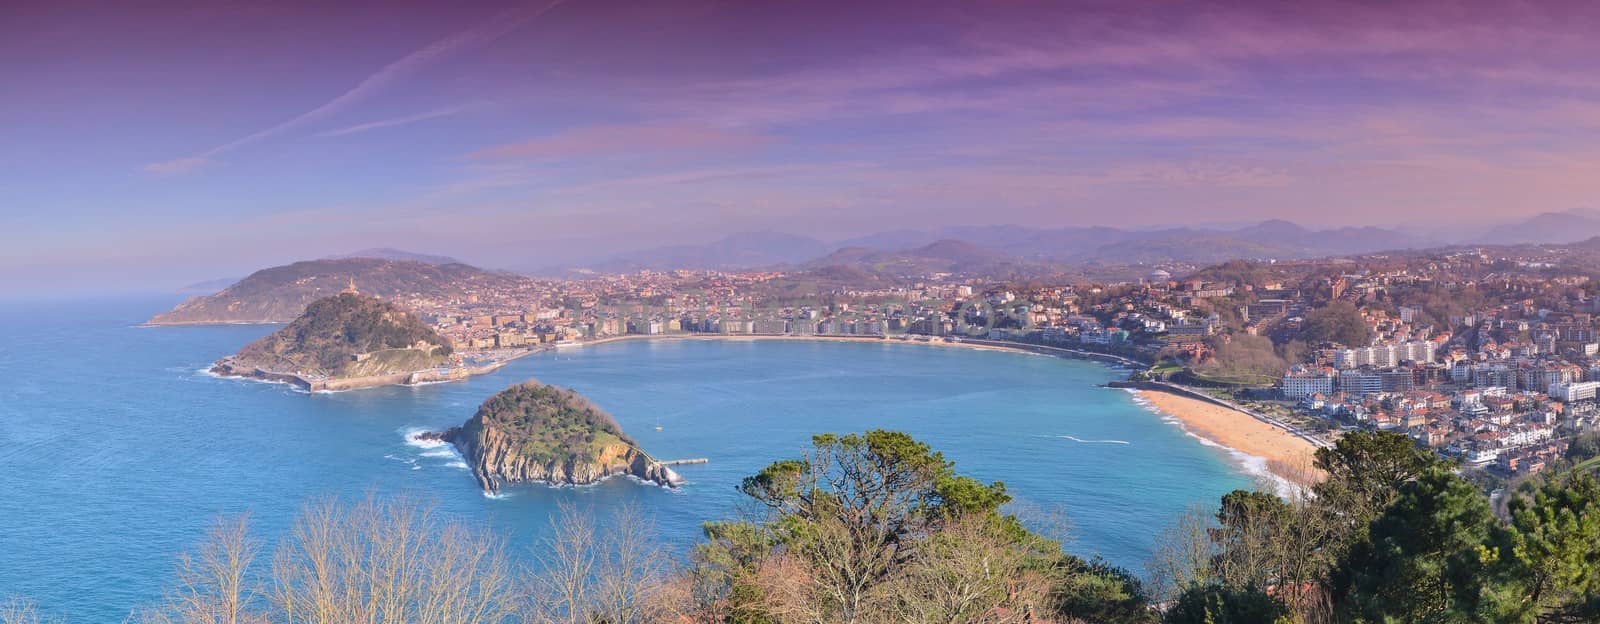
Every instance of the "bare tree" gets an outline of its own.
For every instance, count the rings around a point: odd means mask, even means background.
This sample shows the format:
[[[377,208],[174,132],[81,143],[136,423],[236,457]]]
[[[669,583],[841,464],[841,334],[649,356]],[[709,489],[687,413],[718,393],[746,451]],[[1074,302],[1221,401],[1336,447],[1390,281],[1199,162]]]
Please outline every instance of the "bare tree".
[[[595,614],[599,620],[612,624],[642,624],[664,620],[671,608],[667,589],[672,567],[670,559],[659,543],[653,518],[635,504],[629,503],[613,513],[610,521],[602,534],[602,557],[597,566],[593,587],[595,594]]]
[[[501,542],[489,534],[438,518],[432,507],[405,500],[382,502],[370,497],[348,508],[333,499],[308,506],[274,556],[271,596],[278,613],[274,620],[287,623],[346,624],[438,624],[507,621],[522,601],[505,558]]]
[[[533,618],[541,622],[635,624],[665,621],[688,600],[674,588],[671,559],[659,544],[653,519],[636,505],[626,505],[611,514],[603,530],[597,528],[593,511],[563,502],[551,520],[550,529],[534,547],[534,569],[530,576]]]
[[[218,518],[207,532],[207,537],[193,553],[184,553],[179,558],[175,587],[167,592],[160,607],[140,615],[141,620],[158,624],[253,624],[267,621],[265,614],[251,609],[257,594],[255,581],[250,578],[252,564],[260,550],[260,543],[249,535],[247,516],[240,516],[232,519]]]
[[[1149,583],[1156,598],[1161,601],[1170,601],[1189,586],[1212,581],[1211,563],[1215,550],[1208,530],[1213,526],[1212,515],[1202,507],[1194,505],[1176,518],[1171,525],[1158,536],[1148,567]]]
[[[580,624],[587,621],[587,615],[592,608],[593,592],[591,582],[597,566],[597,533],[591,513],[581,513],[573,503],[560,502],[558,513],[550,519],[550,529],[535,546],[533,556],[537,572],[530,576],[530,594],[533,600],[531,617],[540,622],[565,622],[569,624]]]
[[[14,598],[0,601],[0,624],[48,624],[59,621],[42,615],[36,605],[30,601],[18,598]]]
[[[1001,533],[988,518],[963,518],[916,545],[910,560],[883,589],[886,610],[873,619],[879,621],[897,621],[909,624],[1005,624],[1028,621],[1036,608],[1042,611],[1049,600],[1049,583],[1045,576],[1028,568],[1028,553]]]

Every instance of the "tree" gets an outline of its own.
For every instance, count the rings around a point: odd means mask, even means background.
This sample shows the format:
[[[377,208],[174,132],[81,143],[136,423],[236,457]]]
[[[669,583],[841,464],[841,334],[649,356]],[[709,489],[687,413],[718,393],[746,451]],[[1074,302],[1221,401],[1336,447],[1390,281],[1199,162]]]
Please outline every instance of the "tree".
[[[1373,432],[1352,432],[1341,437],[1332,448],[1321,448],[1316,451],[1315,466],[1327,474],[1327,478],[1314,488],[1318,503],[1348,535],[1346,542],[1358,541],[1368,525],[1397,495],[1401,485],[1444,461],[1428,449],[1418,447],[1409,437],[1398,433],[1377,431]]]
[[[1351,585],[1340,605],[1342,613],[1372,622],[1424,622],[1463,621],[1470,608],[1456,598],[1479,582],[1474,577],[1481,568],[1475,557],[1494,522],[1487,500],[1475,487],[1443,467],[1433,467],[1415,480],[1404,484],[1398,497],[1370,526],[1369,539],[1354,546],[1343,562]]]
[[[1334,301],[1323,307],[1313,310],[1306,315],[1302,326],[1300,338],[1309,343],[1333,342],[1349,346],[1361,347],[1369,345],[1372,340],[1372,330],[1354,304],[1343,301]]]
[[[1191,587],[1183,592],[1171,608],[1164,614],[1163,622],[1167,624],[1270,624],[1291,621],[1289,608],[1277,599],[1259,588],[1251,587],[1240,588],[1217,584],[1204,584]]]
[[[1149,620],[1143,588],[1129,574],[1100,562],[1088,562],[1063,554],[1059,543],[1029,532],[1016,517],[999,511],[1009,498],[1002,483],[985,484],[957,474],[943,456],[902,432],[870,431],[864,434],[815,436],[812,450],[800,459],[777,462],[741,483],[741,489],[768,512],[764,522],[707,525],[708,542],[696,550],[697,605],[701,614],[713,614],[728,622],[1007,622],[1029,617],[1066,621],[1137,622]]]
[[[1518,496],[1509,502],[1510,525],[1496,528],[1488,544],[1479,550],[1477,563],[1488,569],[1489,580],[1481,587],[1469,587],[1460,598],[1492,620],[1504,622],[1575,622],[1600,620],[1600,485],[1590,474],[1572,474],[1564,481],[1547,481],[1529,498]]]
[[[1048,579],[1037,570],[1030,569],[1029,552],[1014,547],[1014,541],[1001,527],[985,518],[970,516],[956,521],[944,529],[915,544],[907,561],[885,586],[886,610],[875,621],[895,621],[907,624],[996,624],[1025,622],[1033,618],[1034,609],[1043,610],[1050,596]],[[1006,609],[1006,605],[1017,605],[1018,609]]]
[[[786,550],[808,566],[818,599],[827,602],[841,622],[859,621],[874,589],[908,558],[912,541],[924,537],[963,513],[991,514],[1010,499],[1001,483],[986,485],[954,474],[953,465],[925,444],[904,433],[875,430],[862,434],[814,436],[812,451],[803,459],[776,462],[741,483],[740,490],[775,514],[771,526]]]
[[[38,608],[34,603],[21,599],[12,598],[0,602],[0,624],[47,624],[58,621],[41,614]]]
[[[370,497],[349,507],[332,499],[309,505],[296,521],[283,545],[275,552],[268,594],[273,608],[273,621],[288,624],[304,623],[363,622],[434,624],[508,621],[524,602],[498,538],[437,516],[432,507],[404,500],[380,501]]]
[[[265,615],[256,608],[257,582],[251,575],[251,567],[260,549],[259,542],[249,536],[247,519],[240,517],[232,520],[218,519],[208,532],[206,539],[193,554],[186,553],[180,556],[176,578],[177,587],[167,592],[162,607],[142,614],[143,621],[159,624],[241,624],[267,621]]]
[[[694,547],[688,572],[690,585],[689,608],[697,622],[724,622],[740,624],[770,624],[777,621],[766,605],[767,597],[755,580],[758,573],[775,546],[775,539],[765,526],[750,522],[709,522],[702,527],[706,540]]]

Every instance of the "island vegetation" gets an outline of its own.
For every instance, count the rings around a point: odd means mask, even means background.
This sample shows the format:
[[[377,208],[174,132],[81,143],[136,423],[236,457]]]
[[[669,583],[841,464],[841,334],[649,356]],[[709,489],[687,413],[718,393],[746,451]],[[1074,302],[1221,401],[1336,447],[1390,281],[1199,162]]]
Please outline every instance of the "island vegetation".
[[[313,302],[294,322],[244,347],[236,354],[218,363],[213,371],[221,374],[259,377],[286,376],[306,380],[314,378],[340,379],[394,376],[449,365],[452,348],[448,342],[409,311],[393,303],[353,293],[343,293]]]
[[[622,473],[672,488],[682,481],[675,473],[642,451],[634,440],[621,431],[614,418],[572,390],[530,381],[511,387],[487,399],[466,423],[443,433],[423,435],[452,443],[463,454],[484,491],[494,493],[507,483],[540,482],[561,485],[587,485]]]

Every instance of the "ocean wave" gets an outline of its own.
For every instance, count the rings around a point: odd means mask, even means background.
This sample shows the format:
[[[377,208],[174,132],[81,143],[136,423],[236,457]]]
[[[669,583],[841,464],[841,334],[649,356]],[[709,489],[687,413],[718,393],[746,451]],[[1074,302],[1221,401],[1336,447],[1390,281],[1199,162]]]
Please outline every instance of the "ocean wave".
[[[420,438],[420,435],[431,430],[420,427],[407,427],[400,431],[407,445],[419,450],[418,456],[422,458],[442,460],[447,460],[440,464],[434,464],[445,467],[466,470],[470,468],[465,459],[453,445],[441,440]]]
[[[233,375],[225,375],[214,372],[208,367],[194,371],[199,374],[214,379],[243,383],[255,383],[282,386],[293,392],[303,394],[312,394],[298,385],[288,381]]]
[[[403,436],[407,445],[422,449],[436,449],[450,447],[448,443],[442,440],[421,438],[420,435],[431,431],[429,429],[421,427],[409,427],[401,430]]]
[[[1128,389],[1134,398],[1135,403],[1160,417],[1162,421],[1176,426],[1187,436],[1196,440],[1202,445],[1223,451],[1238,468],[1241,473],[1258,481],[1267,481],[1280,496],[1291,497],[1300,492],[1301,487],[1272,471],[1266,458],[1247,453],[1197,434],[1179,419],[1158,409],[1134,390]]]
[[[1076,442],[1088,444],[1115,444],[1130,445],[1131,443],[1127,441],[1113,439],[1087,440],[1068,435],[1058,435],[1054,437],[1070,440]]]

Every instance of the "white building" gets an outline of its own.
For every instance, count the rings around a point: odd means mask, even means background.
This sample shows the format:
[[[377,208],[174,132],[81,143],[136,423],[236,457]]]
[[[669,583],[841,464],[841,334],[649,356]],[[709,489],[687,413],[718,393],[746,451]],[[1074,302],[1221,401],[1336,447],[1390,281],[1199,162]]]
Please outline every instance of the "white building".
[[[1550,396],[1565,403],[1569,403],[1577,401],[1595,399],[1600,390],[1600,381],[1584,381],[1582,382],[1556,383],[1549,385],[1548,392]]]

